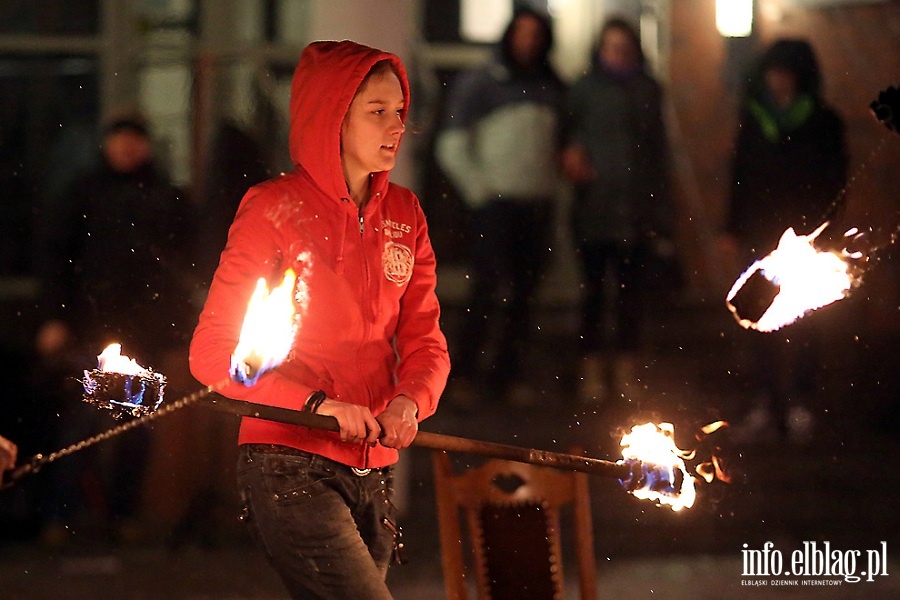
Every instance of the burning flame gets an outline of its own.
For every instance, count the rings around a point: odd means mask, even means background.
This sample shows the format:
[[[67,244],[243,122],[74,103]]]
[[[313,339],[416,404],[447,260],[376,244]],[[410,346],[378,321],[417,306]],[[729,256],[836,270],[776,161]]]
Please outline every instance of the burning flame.
[[[85,370],[82,382],[84,393],[83,399],[87,402],[116,411],[116,418],[129,414],[137,417],[155,410],[162,401],[166,382],[164,376],[140,365],[133,359],[121,354],[121,344],[113,343],[104,349],[98,357],[98,369],[91,371]]]
[[[121,354],[121,344],[117,343],[112,343],[105,348],[98,357],[99,371],[120,373],[127,375],[134,375],[149,376],[149,371],[137,363],[135,359],[129,357]]]
[[[260,375],[282,363],[287,357],[293,343],[296,329],[294,302],[294,290],[297,279],[293,270],[289,269],[285,272],[282,283],[270,292],[264,278],[259,278],[254,292],[249,302],[237,345],[231,357],[231,377],[247,385],[253,385]]]
[[[752,264],[737,280],[728,294],[726,304],[743,328],[766,332],[774,331],[795,321],[809,312],[828,305],[845,297],[856,281],[848,260],[862,258],[862,253],[837,252],[817,250],[813,245],[814,240],[828,226],[827,221],[809,235],[798,235],[789,227],[782,236],[776,249],[768,255]],[[740,292],[746,297],[752,285],[744,287],[751,279],[768,288],[774,296],[770,302],[761,307],[760,315],[748,315],[741,305]],[[850,229],[844,237],[857,235],[857,229]]]
[[[707,483],[711,483],[713,480],[718,479],[726,483],[730,483],[732,479],[730,475],[723,466],[721,458],[716,454],[712,454],[709,461],[700,463],[695,469],[695,472],[704,479]],[[722,428],[727,427],[729,423],[720,420],[706,425],[701,428],[701,433],[696,436],[698,442],[716,432]],[[717,446],[716,451],[721,450]]]
[[[692,457],[694,453],[682,451],[674,444],[674,426],[669,423],[647,423],[632,427],[631,432],[624,435],[621,441],[623,460],[618,462],[632,465],[632,474],[630,480],[623,483],[635,497],[653,501],[660,505],[667,505],[674,511],[692,507],[696,498],[695,480],[688,472],[684,460]]]

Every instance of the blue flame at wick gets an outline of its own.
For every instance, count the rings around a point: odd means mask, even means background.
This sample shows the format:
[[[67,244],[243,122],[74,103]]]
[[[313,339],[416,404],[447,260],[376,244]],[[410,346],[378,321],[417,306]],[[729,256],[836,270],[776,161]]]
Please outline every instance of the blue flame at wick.
[[[637,489],[646,489],[667,496],[678,497],[680,493],[680,487],[676,487],[677,476],[674,468],[670,466],[652,464],[635,459],[628,459],[623,462],[630,467],[630,476],[626,479],[619,479],[619,483],[628,491],[632,492]]]
[[[231,360],[231,365],[229,374],[232,380],[248,387],[252,387],[258,380],[262,374],[269,370],[265,365],[256,366],[250,364],[252,356],[246,360],[241,360],[232,355]]]

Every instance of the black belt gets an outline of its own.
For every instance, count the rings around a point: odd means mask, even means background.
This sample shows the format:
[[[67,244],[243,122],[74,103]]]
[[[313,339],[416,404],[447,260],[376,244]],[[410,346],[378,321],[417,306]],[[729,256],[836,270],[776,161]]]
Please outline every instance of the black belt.
[[[380,473],[383,469],[378,469],[366,468],[362,469],[350,466],[317,454],[287,446],[272,444],[265,444],[251,443],[244,446],[251,452],[266,454],[287,455],[319,460],[337,468],[348,469],[355,475],[362,477],[368,475],[374,471]]]

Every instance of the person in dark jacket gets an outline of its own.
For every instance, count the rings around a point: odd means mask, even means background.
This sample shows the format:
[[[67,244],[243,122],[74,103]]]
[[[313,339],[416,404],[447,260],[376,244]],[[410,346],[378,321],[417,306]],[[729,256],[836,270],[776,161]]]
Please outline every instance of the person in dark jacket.
[[[81,175],[43,214],[40,242],[41,307],[45,320],[37,331],[36,350],[41,358],[37,375],[43,379],[35,386],[60,406],[60,445],[69,445],[111,426],[111,417],[79,401],[81,394],[74,375],[97,366],[97,356],[110,343],[116,342],[141,363],[159,369],[169,355],[186,348],[194,312],[190,305],[192,249],[195,218],[193,209],[185,194],[168,180],[154,159],[152,139],[143,115],[130,113],[110,120],[103,129],[100,161],[96,167]],[[51,495],[57,504],[47,509],[63,532],[67,522],[89,513],[91,517],[109,518],[123,529],[131,529],[138,515],[140,493],[150,439],[147,430],[139,428],[96,450],[85,452],[75,461],[56,471]],[[80,496],[81,488],[89,488],[102,493]],[[84,504],[88,497],[95,498],[91,505]]]
[[[662,89],[646,70],[638,34],[626,20],[612,17],[602,27],[589,72],[577,81],[567,93],[564,127],[565,145],[562,167],[575,189],[571,223],[575,247],[583,270],[585,295],[582,307],[580,397],[584,402],[599,402],[621,394],[630,396],[638,393],[637,363],[647,286],[647,261],[660,255],[671,256],[674,218],[668,187],[668,156],[666,134],[662,118]],[[607,311],[613,313],[613,330],[610,334],[604,325]],[[608,285],[611,277],[616,285]]]
[[[836,216],[841,191],[846,182],[847,159],[842,118],[821,97],[821,78],[817,59],[811,45],[806,40],[782,39],[774,42],[762,55],[748,83],[741,109],[732,165],[732,182],[727,215],[727,243],[746,266],[774,250],[783,232],[790,226],[798,234],[809,234],[826,220]],[[763,430],[779,434],[807,435],[810,415],[803,406],[789,406],[814,392],[818,341],[817,329],[812,321],[802,321],[791,326],[790,331],[765,334],[749,333],[753,359],[751,370],[755,399],[742,432],[752,436]]]
[[[154,160],[152,142],[142,115],[130,115],[110,121],[103,131],[101,164],[75,181],[61,201],[45,217],[42,251],[42,302],[49,319],[42,328],[38,340],[43,354],[58,350],[67,338],[97,354],[111,341],[117,341],[146,363],[158,358],[158,354],[175,343],[188,341],[192,316],[186,307],[182,284],[190,266],[195,219],[193,208],[183,191],[171,184]]]
[[[534,392],[522,381],[523,359],[531,327],[531,303],[547,260],[559,191],[559,119],[564,85],[548,62],[553,40],[549,17],[532,9],[516,10],[490,62],[460,74],[453,83],[448,99],[444,122],[436,142],[436,159],[470,210],[471,226],[468,239],[471,286],[461,336],[465,349],[454,354],[454,399],[468,405],[479,392],[525,404],[534,400]],[[491,323],[499,321],[496,337],[491,335]]]
[[[755,73],[751,76],[741,109],[732,165],[732,182],[728,208],[727,231],[746,254],[743,258],[758,258],[773,250],[783,231],[792,226],[798,234],[809,233],[822,223],[846,182],[847,159],[842,120],[822,99],[819,67],[811,46],[804,40],[785,39],[777,41],[762,55]]]

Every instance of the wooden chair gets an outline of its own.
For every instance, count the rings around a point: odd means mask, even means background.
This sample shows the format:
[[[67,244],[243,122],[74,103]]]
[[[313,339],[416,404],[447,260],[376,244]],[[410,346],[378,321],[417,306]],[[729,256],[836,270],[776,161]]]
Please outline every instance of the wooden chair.
[[[596,582],[592,527],[587,475],[496,459],[492,459],[481,465],[456,475],[447,452],[433,451],[433,458],[439,526],[445,586],[449,600],[467,600],[466,568],[460,510],[465,519],[470,562],[475,573],[475,585],[478,600],[541,600],[562,599],[564,595],[560,525],[561,507],[571,504],[581,600],[596,600]]]

